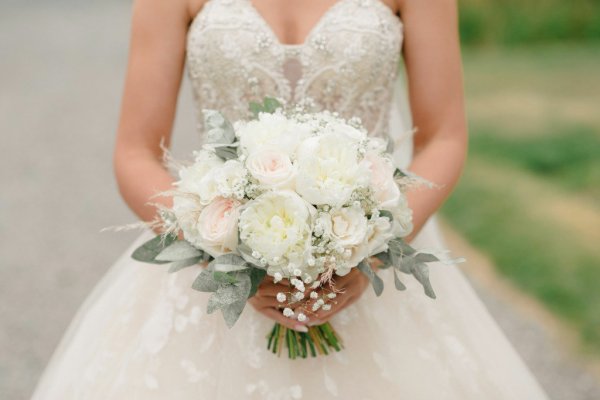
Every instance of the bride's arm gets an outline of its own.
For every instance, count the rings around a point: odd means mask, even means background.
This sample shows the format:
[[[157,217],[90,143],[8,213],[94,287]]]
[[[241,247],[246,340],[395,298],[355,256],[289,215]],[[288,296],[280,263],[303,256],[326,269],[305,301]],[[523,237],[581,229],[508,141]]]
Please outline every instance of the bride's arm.
[[[134,4],[129,59],[122,103],[121,114],[114,154],[114,168],[120,192],[128,205],[142,220],[150,221],[155,217],[156,209],[147,204],[152,196],[171,187],[172,178],[162,164],[161,140],[168,147],[171,134],[184,65],[186,36],[190,19],[189,0],[137,0]],[[151,201],[168,204],[168,198],[156,198]]]
[[[461,59],[458,32],[458,21],[456,0],[398,0],[405,29],[404,56],[408,78],[409,96],[414,125],[416,130],[413,162],[409,168],[413,172],[440,186],[437,190],[416,190],[409,194],[409,203],[414,213],[414,229],[411,239],[420,230],[427,220],[442,204],[454,187],[461,173],[466,156],[467,146],[467,126],[465,117]]]

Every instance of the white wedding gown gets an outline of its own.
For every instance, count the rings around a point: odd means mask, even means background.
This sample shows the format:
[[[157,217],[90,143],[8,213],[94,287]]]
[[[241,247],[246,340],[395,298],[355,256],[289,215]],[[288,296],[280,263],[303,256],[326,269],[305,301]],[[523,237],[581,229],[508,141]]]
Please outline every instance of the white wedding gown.
[[[219,314],[205,315],[208,295],[189,288],[200,266],[169,275],[166,268],[137,263],[130,258],[131,250],[152,236],[146,232],[116,263],[85,302],[59,346],[34,395],[34,399],[212,400],[227,399],[392,399],[531,400],[547,398],[456,267],[438,264],[431,267],[431,279],[438,296],[437,300],[428,299],[412,277],[404,277],[409,290],[398,293],[387,270],[381,274],[387,285],[383,295],[377,299],[370,288],[357,303],[335,316],[333,322],[344,341],[345,350],[329,356],[293,361],[268,353],[265,338],[274,323],[248,306],[235,326],[228,330]],[[248,102],[270,95],[294,102],[311,97],[319,108],[338,111],[343,117],[359,116],[373,135],[388,136],[393,133],[397,163],[408,165],[412,146],[408,126],[398,79],[403,24],[381,0],[339,0],[320,20],[302,45],[283,45],[248,0],[209,0],[191,26],[188,37],[188,68],[198,109],[210,108],[224,111],[231,119],[246,117]],[[420,248],[444,248],[434,221],[430,220],[413,244]]]

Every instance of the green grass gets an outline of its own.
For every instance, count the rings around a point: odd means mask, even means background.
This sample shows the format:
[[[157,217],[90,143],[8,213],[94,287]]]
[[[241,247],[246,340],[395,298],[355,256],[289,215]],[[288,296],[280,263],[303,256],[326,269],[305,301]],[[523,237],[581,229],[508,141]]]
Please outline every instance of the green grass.
[[[600,58],[600,45],[565,46],[561,45],[518,49],[468,50],[465,55],[466,92],[471,131],[470,157],[464,174],[454,193],[441,211],[455,228],[493,260],[498,270],[518,287],[541,301],[547,308],[579,330],[584,345],[600,354],[600,205]]]

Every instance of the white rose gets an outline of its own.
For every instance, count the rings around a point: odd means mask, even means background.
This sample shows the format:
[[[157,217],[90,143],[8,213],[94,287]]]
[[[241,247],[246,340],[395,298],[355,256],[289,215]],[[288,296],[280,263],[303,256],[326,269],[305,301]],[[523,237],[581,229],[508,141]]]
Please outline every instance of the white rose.
[[[195,235],[187,235],[184,230],[184,238],[204,250],[214,257],[234,251],[237,247],[238,239],[238,228],[239,211],[241,203],[237,200],[218,197],[201,211],[198,218],[197,231]]]
[[[393,229],[393,225],[389,218],[385,217],[376,217],[378,218],[373,218],[369,221],[369,225],[367,237],[367,251],[369,256],[384,252],[388,250],[388,242],[396,236]]]
[[[350,253],[346,258],[346,262],[338,265],[336,269],[336,275],[343,276],[350,272],[352,268],[357,266],[361,261],[368,257],[368,246],[364,243],[359,245],[352,247],[346,250]]]
[[[214,168],[209,175],[212,180],[211,183],[215,186],[217,193],[223,197],[235,197],[239,199],[244,198],[245,188],[248,182],[247,177],[248,171],[240,161],[236,160],[227,160],[224,164],[217,168]]]
[[[335,133],[344,135],[346,138],[354,143],[357,143],[367,139],[367,133],[352,126],[347,123],[343,120],[338,118],[332,118],[327,120],[326,131],[330,133]]]
[[[368,182],[368,171],[364,165],[358,162],[358,155],[357,144],[351,141],[344,135],[337,133],[332,133],[312,137],[305,140],[299,145],[297,153],[298,176],[296,182],[297,192],[311,204],[320,205],[328,204],[334,207],[340,207],[347,203],[354,189]]]
[[[391,161],[374,151],[369,151],[365,156],[364,160],[368,166],[371,176],[371,188],[373,189],[375,198],[378,203],[378,207],[382,209],[389,210],[397,206],[401,196],[400,190],[394,179],[394,167]]]
[[[352,206],[335,210],[330,214],[331,222],[331,232],[332,238],[337,244],[346,248],[358,245],[363,243],[367,235],[368,222],[362,209],[356,206]]]
[[[207,204],[217,196],[217,191],[212,178],[212,174],[215,169],[223,165],[223,161],[212,152],[205,149],[195,153],[195,162],[190,166],[179,169],[179,180],[175,184],[180,191],[194,194],[199,196],[202,204]]]
[[[285,259],[299,267],[304,264],[304,257],[311,244],[311,223],[314,211],[311,205],[305,201],[293,191],[281,191],[266,192],[248,203],[242,212],[239,220],[240,240],[254,251],[258,252],[261,258],[266,259],[270,263],[274,260]]]
[[[393,216],[393,227],[394,235],[399,237],[403,237],[407,236],[411,233],[413,229],[412,214],[412,210],[413,209],[409,208],[407,200],[403,193],[401,195],[398,204],[394,208],[390,210]]]
[[[265,146],[278,149],[280,151],[291,156],[293,155],[299,142],[310,134],[310,130],[307,125],[295,121],[288,118],[280,112],[271,113],[260,113],[258,120],[236,123],[235,128],[242,150],[246,154],[251,154],[264,148]]]
[[[268,188],[285,188],[294,189],[296,171],[288,155],[275,149],[263,149],[252,153],[248,157],[246,161],[246,167],[252,176],[257,179],[260,184]]]

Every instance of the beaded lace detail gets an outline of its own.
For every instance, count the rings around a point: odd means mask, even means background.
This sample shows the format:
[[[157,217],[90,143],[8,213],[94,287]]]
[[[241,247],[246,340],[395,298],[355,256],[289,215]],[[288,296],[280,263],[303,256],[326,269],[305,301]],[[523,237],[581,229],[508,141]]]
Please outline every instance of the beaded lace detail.
[[[219,109],[233,120],[247,117],[249,101],[261,101],[264,96],[277,97],[289,103],[311,100],[318,110],[336,111],[345,118],[359,117],[370,133],[377,135],[386,135],[393,85],[397,75],[402,43],[402,22],[381,0],[339,0],[324,14],[300,45],[282,44],[272,29],[249,0],[209,0],[194,20],[188,34],[187,63],[198,111],[205,109]]]

